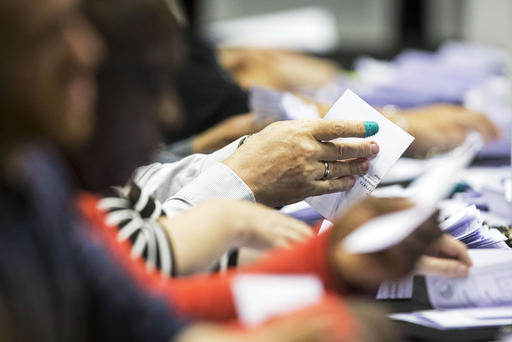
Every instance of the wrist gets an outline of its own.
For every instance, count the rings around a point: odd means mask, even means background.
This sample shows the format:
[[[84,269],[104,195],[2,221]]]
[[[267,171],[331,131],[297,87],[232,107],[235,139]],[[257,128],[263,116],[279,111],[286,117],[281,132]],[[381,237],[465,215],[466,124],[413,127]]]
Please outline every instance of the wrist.
[[[252,234],[251,229],[252,225],[250,223],[250,215],[247,215],[244,201],[230,201],[233,203],[224,203],[224,210],[220,211],[221,213],[219,220],[223,223],[223,227],[226,227],[227,233],[231,242],[231,246],[234,248],[240,248],[247,244]]]
[[[257,182],[258,172],[254,172],[253,168],[252,168],[244,161],[244,157],[242,154],[243,150],[237,149],[233,154],[223,161],[221,163],[228,167],[231,171],[235,173],[238,177],[249,189],[253,193],[254,198],[257,202],[261,202],[260,198],[261,196],[260,191],[260,187]]]

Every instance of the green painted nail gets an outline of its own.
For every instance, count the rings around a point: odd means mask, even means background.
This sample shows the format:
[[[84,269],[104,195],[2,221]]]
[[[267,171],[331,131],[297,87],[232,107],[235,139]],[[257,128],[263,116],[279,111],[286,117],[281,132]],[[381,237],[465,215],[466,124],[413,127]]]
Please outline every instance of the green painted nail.
[[[365,131],[365,137],[369,137],[375,135],[379,130],[379,126],[377,122],[373,121],[364,121]]]

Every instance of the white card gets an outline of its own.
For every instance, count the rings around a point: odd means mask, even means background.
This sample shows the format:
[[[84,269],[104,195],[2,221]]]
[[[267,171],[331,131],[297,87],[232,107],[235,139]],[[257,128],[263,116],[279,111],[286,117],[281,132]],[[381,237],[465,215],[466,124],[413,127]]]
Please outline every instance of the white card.
[[[345,212],[354,204],[358,202],[371,193],[381,181],[384,176],[405,151],[415,138],[390,121],[350,90],[346,90],[329,111],[324,119],[347,120],[357,120],[374,121],[378,123],[379,127],[379,132],[375,135],[369,138],[377,143],[380,148],[379,154],[374,158],[370,160],[370,167],[369,171],[366,175],[356,177],[356,182],[353,188],[345,192],[312,197],[305,199],[310,205],[327,219],[332,220]],[[337,141],[352,141],[358,138],[342,138]]]
[[[238,275],[233,281],[232,286],[232,290],[239,320],[245,325],[252,327],[263,323],[271,318],[289,313],[316,304],[322,300],[324,293],[323,285],[317,277],[312,275],[277,275],[255,274]]]

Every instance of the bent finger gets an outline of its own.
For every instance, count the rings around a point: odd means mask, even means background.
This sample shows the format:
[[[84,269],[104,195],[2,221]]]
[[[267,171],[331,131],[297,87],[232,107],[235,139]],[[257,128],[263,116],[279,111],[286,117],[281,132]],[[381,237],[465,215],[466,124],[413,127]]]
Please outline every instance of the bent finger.
[[[479,113],[473,112],[470,114],[465,116],[464,120],[462,120],[462,124],[465,128],[470,129],[476,130],[483,136],[485,141],[491,141],[499,138],[503,135],[501,131],[486,115]]]
[[[429,256],[422,256],[416,266],[415,274],[432,275],[450,277],[459,277],[466,276],[469,271],[469,267],[462,262],[456,260],[444,258],[440,258]]]
[[[343,176],[343,177],[335,179],[320,180],[314,182],[314,188],[311,195],[313,196],[346,191],[350,189],[354,186],[355,182],[355,178],[352,176]]]
[[[290,217],[290,218],[286,217],[286,219],[281,222],[281,225],[288,228],[290,230],[292,230],[296,232],[302,236],[308,237],[312,237],[314,234],[313,229],[308,225],[303,222],[296,219]]]
[[[468,253],[468,250],[465,244],[455,239],[451,236],[447,234],[443,234],[440,238],[438,244],[439,242],[439,250],[442,256],[445,256],[451,258],[456,259],[464,263],[469,266],[471,266],[472,262],[470,257]]]
[[[305,235],[298,231],[291,229],[288,228],[290,227],[282,227],[279,231],[280,238],[292,243],[295,242],[299,242],[308,239],[308,236]]]

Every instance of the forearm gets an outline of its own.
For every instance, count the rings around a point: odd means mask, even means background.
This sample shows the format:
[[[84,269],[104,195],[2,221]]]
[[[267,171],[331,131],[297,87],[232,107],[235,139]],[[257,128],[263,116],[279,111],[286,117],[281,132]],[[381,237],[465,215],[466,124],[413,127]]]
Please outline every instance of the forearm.
[[[163,203],[169,200],[171,203],[167,205],[173,210],[170,211],[178,213],[188,209],[195,204],[194,200],[182,195],[178,196],[180,191],[187,187],[192,188],[192,192],[198,191],[205,192],[204,196],[209,198],[216,197],[224,197],[215,192],[209,196],[206,190],[197,189],[193,184],[196,178],[211,167],[222,161],[231,155],[237,148],[242,138],[235,141],[221,149],[209,155],[195,154],[173,163],[155,163],[138,168],[133,176],[133,180],[147,193],[157,200]],[[228,175],[228,183],[221,186],[228,188],[232,185],[229,181],[234,177]],[[222,182],[222,179],[212,178],[215,182]],[[237,179],[234,183],[238,183]]]
[[[223,198],[241,200],[255,201],[254,195],[249,187],[228,167],[221,163],[217,163],[197,177],[189,184],[182,189],[175,195],[169,198],[163,203],[163,207],[168,216],[175,216],[206,200],[218,198]]]
[[[163,202],[177,193],[185,186],[191,182],[205,170],[216,163],[209,155],[195,154],[182,159],[178,162],[168,163],[155,163],[138,168],[132,177],[133,181],[147,193],[157,200]]]
[[[156,272],[148,272],[146,262],[139,258],[133,258],[132,253],[133,246],[129,240],[120,240],[118,232],[106,223],[107,213],[98,209],[98,198],[93,196],[83,196],[79,199],[78,204],[82,212],[91,223],[98,236],[102,236],[112,256],[137,282],[141,287],[165,296],[171,307],[181,314],[189,317],[213,321],[217,320],[221,321],[236,319],[237,315],[232,289],[232,280],[240,273],[301,273],[316,274],[321,277],[327,289],[339,287],[330,277],[330,273],[325,251],[328,239],[326,234],[296,246],[293,250],[274,251],[261,261],[240,271],[232,270],[225,275],[215,274],[202,274],[189,277],[173,278],[164,277]]]
[[[176,268],[176,274],[180,276],[193,274],[198,272],[211,270],[226,252],[238,247],[242,244],[244,237],[241,230],[237,230],[233,224],[221,224],[227,217],[222,217],[220,212],[214,213],[210,216],[218,217],[215,227],[209,224],[194,224],[197,220],[195,212],[187,212],[171,218],[161,217],[159,220],[162,228],[167,234],[172,243]],[[202,214],[205,215],[204,208]]]

